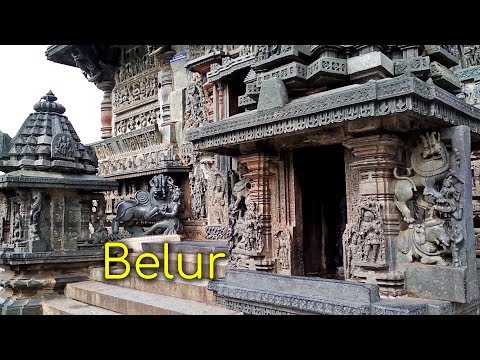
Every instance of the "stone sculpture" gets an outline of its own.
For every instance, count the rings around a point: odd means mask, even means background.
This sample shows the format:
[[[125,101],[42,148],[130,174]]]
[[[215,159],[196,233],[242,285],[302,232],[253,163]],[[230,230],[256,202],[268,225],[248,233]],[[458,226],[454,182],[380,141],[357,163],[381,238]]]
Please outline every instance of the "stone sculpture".
[[[386,241],[384,233],[384,226],[381,214],[381,204],[373,197],[364,197],[360,202],[356,219],[352,226],[348,227],[345,231],[346,240],[348,245],[347,257],[352,272],[355,267],[373,267],[378,268],[386,265]]]
[[[240,167],[239,172],[239,179],[232,188],[232,196],[228,210],[228,228],[227,232],[229,253],[230,254],[229,265],[233,267],[245,268],[248,267],[247,261],[253,256],[255,256],[262,252],[264,245],[261,235],[261,227],[260,225],[257,205],[252,199],[251,194],[252,182],[245,176],[248,170],[245,168]]]
[[[407,176],[399,176],[397,167],[394,170],[394,176],[398,180],[395,185],[395,189],[396,205],[401,212],[406,222],[413,223],[415,220],[405,203],[414,197],[414,193],[424,187],[423,195],[432,195],[435,191],[434,186],[438,181],[443,179],[450,166],[450,157],[444,144],[440,141],[440,137],[439,133],[433,132],[420,137],[422,141],[414,149],[411,157],[412,167],[407,169]],[[411,177],[413,169],[416,174]]]
[[[225,184],[223,179],[220,174],[216,174],[214,186],[212,200],[211,208],[213,215],[213,220],[215,224],[224,225],[224,219],[225,197]]]
[[[441,140],[438,131],[419,136],[421,140],[413,150],[411,156],[412,167],[407,169],[407,176],[398,176],[398,168],[394,168],[394,175],[397,180],[395,187],[395,204],[402,214],[404,221],[408,223],[408,228],[400,232],[398,239],[399,251],[406,255],[407,261],[412,262],[418,259],[422,264],[443,265],[450,265],[446,258],[451,256],[453,267],[461,266],[459,251],[464,239],[463,231],[458,223],[463,219],[463,209],[460,202],[461,194],[457,184],[465,182],[457,175],[459,164],[459,159],[454,148],[451,155],[446,146]]]
[[[149,183],[151,188],[149,192],[141,190],[136,192],[133,200],[121,200],[118,204],[116,210],[116,215],[112,222],[112,231],[113,237],[118,236],[120,224],[123,221],[123,228],[133,236],[144,236],[154,234],[157,230],[162,230],[164,235],[170,235],[179,233],[181,225],[178,215],[182,193],[179,187],[175,185],[173,179],[169,176],[161,174],[152,178]],[[137,223],[144,222],[155,223],[146,230]]]

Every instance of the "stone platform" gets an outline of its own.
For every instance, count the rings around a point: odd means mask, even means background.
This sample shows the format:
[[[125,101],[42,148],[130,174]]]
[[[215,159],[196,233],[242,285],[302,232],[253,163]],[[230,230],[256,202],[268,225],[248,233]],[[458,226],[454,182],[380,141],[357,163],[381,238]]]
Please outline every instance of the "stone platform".
[[[34,253],[24,252],[13,252],[9,251],[0,253],[0,264],[4,270],[0,274],[0,314],[4,315],[15,314],[42,314],[41,304],[45,301],[53,299],[61,295],[65,287],[69,283],[88,280],[88,270],[90,266],[99,266],[104,258],[104,251],[99,248],[94,249],[63,251],[39,252]]]
[[[272,314],[315,314],[338,315],[419,315],[467,313],[472,313],[479,304],[472,304],[468,307],[461,307],[453,305],[447,301],[434,300],[408,297],[391,299],[382,299],[379,294],[379,289],[377,285],[317,278],[309,278],[293,276],[284,276],[245,270],[228,270],[224,279],[214,280],[209,283],[208,289],[215,293],[217,302],[234,311],[240,311],[246,314],[257,314],[261,315]]]

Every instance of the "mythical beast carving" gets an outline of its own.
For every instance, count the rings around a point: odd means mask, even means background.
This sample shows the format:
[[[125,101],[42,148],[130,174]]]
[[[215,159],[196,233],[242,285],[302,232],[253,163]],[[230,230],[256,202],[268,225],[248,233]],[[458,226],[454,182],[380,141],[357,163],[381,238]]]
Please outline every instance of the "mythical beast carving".
[[[151,188],[149,192],[143,191],[137,191],[135,194],[135,200],[123,200],[118,203],[117,207],[116,216],[112,221],[112,232],[115,238],[119,231],[120,222],[123,222],[124,229],[134,236],[144,236],[153,234],[158,230],[163,230],[163,235],[170,235],[179,233],[181,225],[178,215],[182,193],[179,187],[175,185],[172,177],[161,174],[152,178],[149,183]],[[145,231],[138,223],[141,222],[153,222],[154,224]]]

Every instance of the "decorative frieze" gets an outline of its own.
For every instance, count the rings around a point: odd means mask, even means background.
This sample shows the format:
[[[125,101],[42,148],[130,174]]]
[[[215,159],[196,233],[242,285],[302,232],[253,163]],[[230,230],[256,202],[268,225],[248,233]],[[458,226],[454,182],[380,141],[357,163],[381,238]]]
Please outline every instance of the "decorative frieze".
[[[308,45],[259,45],[256,55],[255,63],[253,66],[254,70],[261,69],[270,69],[276,66],[285,64],[286,63],[294,61],[299,61],[303,62],[312,55]]]
[[[117,84],[113,91],[113,111],[117,114],[133,107],[142,105],[154,101],[158,100],[157,93],[158,95],[158,69],[151,69],[148,73],[132,80],[124,84]]]
[[[459,92],[462,87],[461,83],[452,71],[441,64],[437,62],[430,62],[430,75],[434,83],[439,86],[451,92]]]
[[[195,150],[210,149],[222,145],[239,143],[322,126],[329,124],[336,123],[390,113],[390,114],[409,111],[426,115],[434,116],[455,125],[463,124],[469,126],[473,132],[480,133],[480,110],[467,104],[453,95],[435,85],[426,83],[416,77],[405,76],[395,78],[368,82],[357,87],[333,92],[328,92],[312,95],[308,101],[298,102],[293,101],[281,108],[261,112],[252,111],[237,115],[233,118],[208,124],[196,129],[190,129],[186,135],[187,140],[193,142]]]
[[[115,122],[115,135],[117,136],[121,135],[153,125],[157,124],[157,120],[160,114],[160,109],[156,103],[147,108],[143,107],[139,110],[141,111],[132,112],[132,115],[125,117],[125,115],[116,117]]]
[[[295,79],[304,80],[307,78],[307,65],[302,64],[298,62],[291,62],[291,63],[278,67],[270,71],[266,72],[261,72],[257,74],[257,86],[261,86],[263,81],[274,77],[279,78],[284,81]]]
[[[427,74],[430,69],[429,64],[430,66],[430,58],[426,56],[414,56],[416,57],[411,57],[403,59],[394,60],[394,70],[395,76],[401,75],[407,72],[415,73],[416,74],[423,75]]]
[[[425,45],[424,49],[424,53],[430,57],[434,61],[436,61],[447,67],[451,67],[459,64],[459,60],[454,54],[452,50],[452,46],[444,45]]]
[[[210,72],[207,73],[207,81],[211,82],[219,80],[241,69],[251,66],[255,63],[255,58],[256,54],[255,50],[256,46],[248,46],[244,45],[240,54],[237,58],[232,59],[228,57],[222,58],[222,64],[217,64],[215,63],[211,65]]]
[[[124,61],[121,67],[117,71],[115,75],[115,80],[117,84],[118,84],[134,77],[150,69],[155,66],[155,60],[153,56],[149,56],[147,52],[146,46],[138,46],[124,53]]]
[[[465,68],[477,66],[480,66],[480,45],[464,45],[463,52],[464,62],[464,66]]]
[[[212,99],[213,93],[209,93],[204,89],[205,79],[200,73],[190,73],[190,82],[186,90],[185,117],[183,127],[186,129],[203,125],[203,123],[208,121],[208,115],[210,107],[214,104]]]

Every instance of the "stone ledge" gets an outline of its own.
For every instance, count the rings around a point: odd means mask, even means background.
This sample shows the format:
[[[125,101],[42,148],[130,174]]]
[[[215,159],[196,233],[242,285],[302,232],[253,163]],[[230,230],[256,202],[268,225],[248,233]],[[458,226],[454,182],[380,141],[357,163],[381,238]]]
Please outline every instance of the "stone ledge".
[[[371,315],[444,315],[478,311],[478,301],[467,304],[452,303],[447,301],[423,298],[401,297],[392,299],[380,298],[377,285],[337,280],[291,276],[285,276],[246,270],[237,270],[229,269],[224,279],[210,281],[208,287],[215,294],[217,302],[232,310],[241,311],[247,314],[279,314],[283,315],[292,314]]]
[[[460,303],[466,303],[466,267],[457,267],[437,266],[417,264],[408,264],[405,273],[405,285],[408,294],[423,298],[445,300]]]
[[[210,281],[208,289],[213,291],[221,304],[235,310],[249,313],[258,313],[258,307],[279,311],[275,313],[283,313],[300,314],[305,313],[328,314],[353,314],[358,315],[371,313],[370,304],[380,300],[377,286],[373,285],[323,279],[316,279],[292,276],[284,276],[245,270],[228,270],[225,279]],[[240,311],[242,302],[245,306]],[[249,307],[253,309],[249,312]]]
[[[14,252],[10,251],[6,252],[0,252],[0,264],[17,265],[40,264],[76,263],[79,263],[95,261],[100,261],[104,259],[104,249],[86,249],[84,250],[56,251],[31,253],[23,252]]]
[[[280,108],[262,111],[254,110],[235,115],[229,118],[188,130],[186,134],[187,141],[191,141],[195,150],[211,150],[226,145],[238,144],[283,134],[293,133],[332,124],[336,124],[358,119],[387,116],[397,113],[406,113],[415,116],[429,116],[454,125],[468,125],[472,132],[480,133],[480,110],[462,101],[452,94],[433,84],[427,83],[413,76],[400,76],[400,77],[378,80],[373,80],[361,85],[352,85],[296,99]]]
[[[393,76],[394,72],[394,68],[393,61],[383,54],[382,52],[376,51],[377,52],[368,53],[363,55],[352,57],[347,60],[347,73],[352,80],[368,78],[383,78]]]

